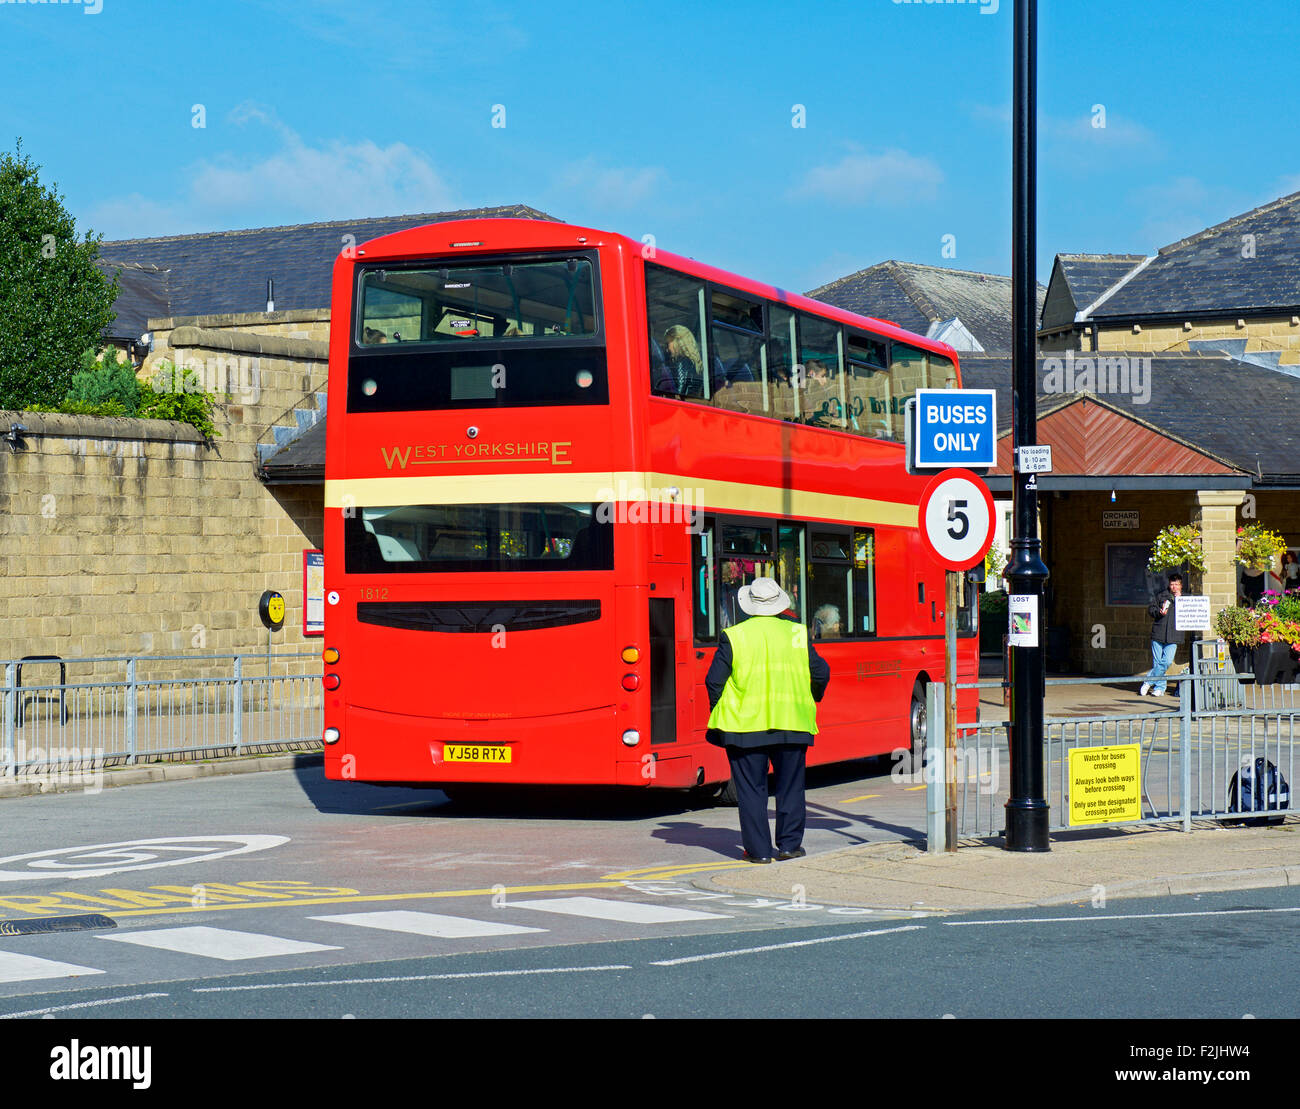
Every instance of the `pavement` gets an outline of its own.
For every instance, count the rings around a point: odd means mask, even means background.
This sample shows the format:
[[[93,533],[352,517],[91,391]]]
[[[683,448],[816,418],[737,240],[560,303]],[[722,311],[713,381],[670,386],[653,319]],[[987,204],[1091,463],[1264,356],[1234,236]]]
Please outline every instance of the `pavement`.
[[[965,842],[953,853],[928,854],[922,842],[896,841],[856,845],[798,859],[697,873],[690,881],[701,889],[785,900],[801,896],[804,902],[902,912],[964,912],[1103,902],[1111,899],[1300,885],[1300,818],[1297,814],[1279,825],[1252,827],[1195,820],[1190,835],[1173,826],[1130,826],[1062,832],[1050,837],[1050,851],[1039,853],[1010,852],[988,841]],[[100,788],[319,765],[324,759],[319,753],[297,753],[111,768],[96,773],[96,780],[0,779],[0,798],[72,789],[96,793]],[[1054,716],[1174,711],[1176,698],[1139,698],[1140,674],[1130,680],[1106,684],[1048,685],[1045,713]],[[981,689],[981,719],[985,722],[1007,718],[1000,688]]]
[[[1042,853],[1011,852],[992,842],[965,843],[952,853],[927,854],[924,843],[896,841],[859,845],[791,860],[713,871],[693,877],[691,883],[702,889],[788,900],[797,895],[809,903],[865,907],[887,911],[961,912],[1082,904],[1116,899],[1300,885],[1300,816],[1291,816],[1282,825],[1255,827],[1194,820],[1191,834],[1166,824],[1060,832],[1049,837],[1050,850]],[[1048,683],[1044,708],[1046,716],[1111,715],[1177,711],[1177,697],[1140,697],[1141,673],[1125,681],[1077,685]],[[981,689],[980,716],[983,723],[1008,719],[1000,688]],[[982,679],[1001,678],[1001,660],[982,660]],[[1187,673],[1186,665],[1178,665],[1169,674]]]
[[[1300,885],[1300,819],[1291,816],[1284,824],[1264,827],[1220,827],[1217,822],[1193,822],[1193,832],[1149,826],[1063,833],[1050,838],[1050,850],[1042,853],[1011,852],[994,845],[962,846],[954,853],[927,854],[923,844],[897,841],[860,845],[796,859],[710,872],[692,877],[692,883],[702,889],[786,900],[801,897],[806,903],[866,907],[885,911],[964,912],[1078,904],[1099,904],[1114,899]]]

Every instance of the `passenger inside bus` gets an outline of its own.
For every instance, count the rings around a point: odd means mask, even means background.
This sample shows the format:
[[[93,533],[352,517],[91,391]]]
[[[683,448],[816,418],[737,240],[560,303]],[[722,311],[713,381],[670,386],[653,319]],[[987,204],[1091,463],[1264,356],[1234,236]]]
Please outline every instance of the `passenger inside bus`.
[[[814,614],[813,634],[814,638],[823,639],[838,638],[842,637],[841,618],[839,608],[834,605],[826,604],[818,608]]]
[[[668,328],[664,337],[664,347],[667,353],[666,364],[667,387],[664,391],[680,396],[702,397],[704,379],[703,362],[695,336],[689,328],[679,324]]]

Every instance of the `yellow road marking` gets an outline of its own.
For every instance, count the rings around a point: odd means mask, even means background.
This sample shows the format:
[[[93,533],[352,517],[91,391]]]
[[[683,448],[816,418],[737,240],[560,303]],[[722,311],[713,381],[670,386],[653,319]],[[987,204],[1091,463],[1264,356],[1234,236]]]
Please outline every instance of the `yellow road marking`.
[[[499,886],[493,888],[390,894],[361,895],[238,903],[206,904],[202,906],[180,905],[157,908],[126,910],[102,909],[103,914],[113,918],[146,915],[161,915],[281,907],[305,906],[481,896],[489,897],[501,893],[505,894],[567,891],[587,889],[621,889],[623,883],[615,881],[597,882],[507,887]],[[67,911],[66,907],[46,909],[32,917],[22,917],[16,919],[30,919]]]
[[[907,787],[906,791],[910,792],[915,791],[923,790],[929,788],[925,785],[917,786]]]
[[[844,804],[871,799],[876,799],[883,795],[876,795],[865,795],[843,799],[840,803]]]

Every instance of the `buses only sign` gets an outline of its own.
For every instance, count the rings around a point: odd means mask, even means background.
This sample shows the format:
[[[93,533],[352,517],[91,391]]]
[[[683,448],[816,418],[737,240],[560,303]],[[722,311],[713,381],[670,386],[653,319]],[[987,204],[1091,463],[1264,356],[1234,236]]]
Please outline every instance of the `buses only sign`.
[[[996,393],[992,390],[947,390],[919,389],[915,399],[915,426],[912,434],[915,468],[922,469],[961,467],[975,469],[992,468],[996,463]]]

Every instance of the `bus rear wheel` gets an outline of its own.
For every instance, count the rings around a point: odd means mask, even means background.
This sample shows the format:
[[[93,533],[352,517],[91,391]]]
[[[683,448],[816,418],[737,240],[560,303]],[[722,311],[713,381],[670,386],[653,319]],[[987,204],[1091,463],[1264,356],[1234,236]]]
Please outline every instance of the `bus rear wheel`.
[[[926,703],[926,683],[919,681],[913,687],[909,712],[909,752],[905,761],[909,764],[905,769],[910,773],[919,773],[923,770],[928,731],[928,721]]]

